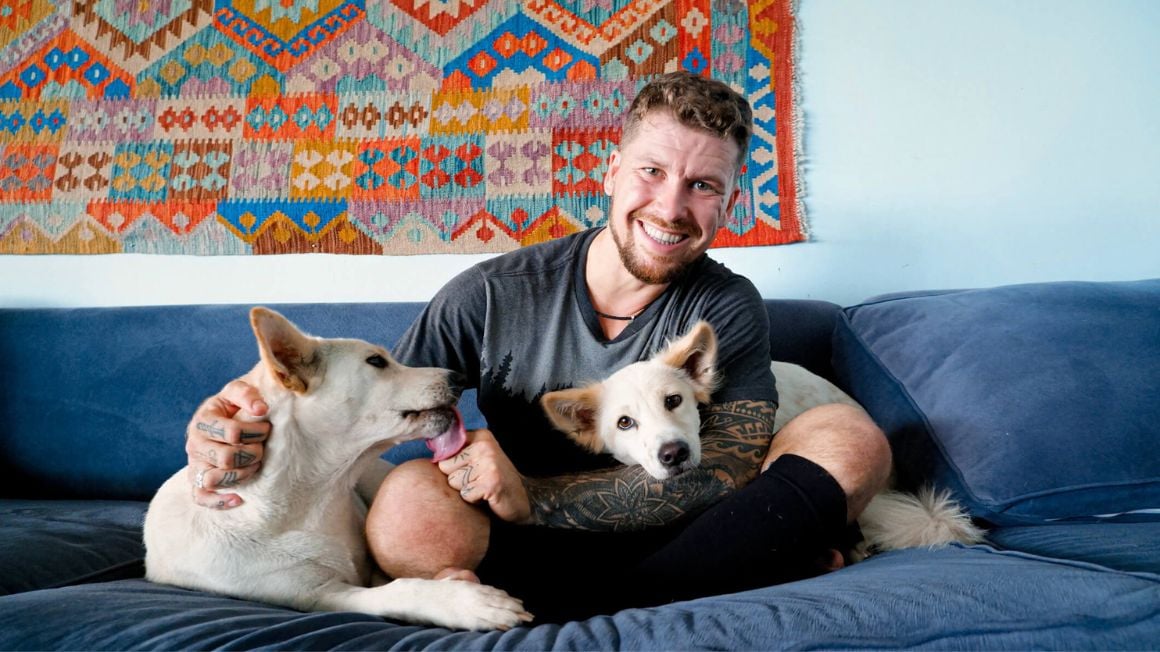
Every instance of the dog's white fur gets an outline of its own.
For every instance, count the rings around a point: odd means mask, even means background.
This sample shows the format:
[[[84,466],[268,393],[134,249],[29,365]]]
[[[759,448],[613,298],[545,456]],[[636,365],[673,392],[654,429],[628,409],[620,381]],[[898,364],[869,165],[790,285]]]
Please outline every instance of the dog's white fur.
[[[654,478],[664,480],[696,466],[700,460],[700,417],[695,403],[706,403],[718,380],[715,366],[717,345],[712,327],[706,322],[699,322],[686,334],[648,360],[626,366],[600,382],[545,394],[541,402],[553,425],[593,452],[608,452],[625,465],[641,465]],[[890,490],[875,495],[858,520],[865,541],[853,554],[856,561],[873,552],[915,547],[935,547],[954,542],[973,544],[982,540],[982,533],[949,493],[926,488],[916,495]],[[774,425],[775,433],[793,418],[814,407],[834,403],[862,407],[833,384],[798,365],[776,361],[771,364],[779,392],[779,404]],[[663,463],[665,445],[675,441],[689,447],[687,463],[674,466]],[[678,395],[684,398],[676,409],[665,409],[666,398]]]
[[[540,401],[554,425],[590,451],[609,453],[625,465],[640,464],[651,476],[663,480],[698,466],[701,460],[699,403],[707,403],[716,385],[716,337],[707,323],[702,322],[683,337],[648,360],[628,365],[601,382],[545,394]]]
[[[274,429],[266,445],[262,472],[235,490],[245,503],[231,510],[206,509],[194,503],[187,467],[180,470],[161,487],[151,503],[144,526],[148,580],[311,611],[356,611],[396,619],[462,629],[506,629],[530,620],[521,603],[498,589],[469,581],[404,578],[370,588],[373,567],[364,540],[365,506],[354,492],[357,479],[389,447],[405,440],[435,437],[456,425],[455,394],[445,370],[409,368],[394,361],[386,350],[359,340],[319,339],[304,334],[277,312],[255,307],[250,315],[262,359],[251,376],[269,406],[268,417]]]

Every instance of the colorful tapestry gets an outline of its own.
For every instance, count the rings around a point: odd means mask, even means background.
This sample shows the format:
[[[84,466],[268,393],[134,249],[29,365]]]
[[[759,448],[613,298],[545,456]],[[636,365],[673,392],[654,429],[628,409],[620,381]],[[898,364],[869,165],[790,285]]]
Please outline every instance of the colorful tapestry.
[[[718,246],[770,245],[802,240],[804,231],[796,184],[791,0],[582,0],[578,2],[461,0],[0,0],[0,253],[262,254],[308,252],[383,254],[499,252],[557,237],[604,222],[607,203],[601,184],[609,152],[619,140],[619,121],[640,85],[660,72],[683,69],[722,79],[744,93],[755,108],[756,132],[737,209],[718,239]]]

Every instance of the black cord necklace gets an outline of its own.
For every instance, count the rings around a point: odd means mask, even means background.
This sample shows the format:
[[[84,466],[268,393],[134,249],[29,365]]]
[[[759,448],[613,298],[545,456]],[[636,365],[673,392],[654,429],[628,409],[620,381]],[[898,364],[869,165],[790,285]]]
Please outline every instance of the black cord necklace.
[[[637,318],[636,314],[631,314],[627,317],[622,317],[617,314],[609,314],[595,309],[597,314],[605,319],[614,319],[618,321],[631,321]]]
[[[599,316],[605,318],[618,321],[626,321],[631,322],[648,306],[645,306],[628,316],[620,316],[608,314],[600,311],[593,308],[595,313]]]

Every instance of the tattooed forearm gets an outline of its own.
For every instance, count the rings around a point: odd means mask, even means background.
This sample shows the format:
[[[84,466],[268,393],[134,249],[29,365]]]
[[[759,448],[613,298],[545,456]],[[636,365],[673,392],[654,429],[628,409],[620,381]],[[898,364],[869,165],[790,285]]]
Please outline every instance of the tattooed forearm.
[[[772,429],[777,406],[769,401],[734,401],[710,406],[703,410],[701,415],[702,467],[712,471],[735,488],[743,486],[755,478],[768,451],[773,435]]]
[[[667,481],[655,480],[640,466],[621,467],[607,471],[552,478],[526,478],[525,482],[535,523],[562,528],[623,531],[638,530],[670,523],[685,515],[703,510],[754,478],[769,446],[775,407],[772,403],[761,401],[738,401],[707,407],[702,414],[702,461],[700,467]]]
[[[654,479],[639,465],[601,472],[550,478],[526,478],[525,482],[535,522],[547,526],[573,529],[626,531],[639,530],[672,522],[689,512],[708,506],[725,495],[729,489],[712,474],[704,469],[696,469],[664,482]]]

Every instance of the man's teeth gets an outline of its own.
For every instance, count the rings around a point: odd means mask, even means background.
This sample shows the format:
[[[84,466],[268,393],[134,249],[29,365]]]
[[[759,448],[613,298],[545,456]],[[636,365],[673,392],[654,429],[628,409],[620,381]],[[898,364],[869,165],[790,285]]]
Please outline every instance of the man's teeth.
[[[669,234],[654,227],[646,223],[641,223],[645,232],[649,237],[658,242],[663,244],[670,245],[680,242],[686,236],[675,234]]]

